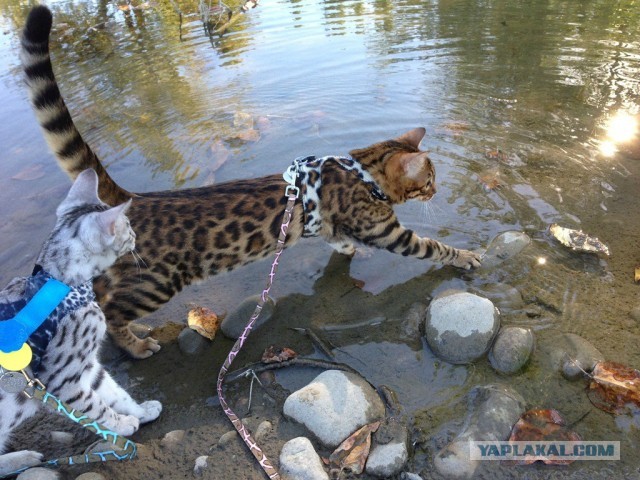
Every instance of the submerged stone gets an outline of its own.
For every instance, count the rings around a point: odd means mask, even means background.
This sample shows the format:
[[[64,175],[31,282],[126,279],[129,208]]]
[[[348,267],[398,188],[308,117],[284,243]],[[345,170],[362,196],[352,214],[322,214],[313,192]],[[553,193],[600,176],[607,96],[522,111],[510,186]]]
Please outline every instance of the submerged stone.
[[[451,363],[458,364],[463,364],[472,362],[483,356],[489,348],[500,326],[499,313],[491,301],[487,299],[467,292],[447,291],[434,299],[428,307],[425,325],[425,335],[427,342],[434,353],[441,358]]]
[[[253,314],[260,298],[259,294],[245,298],[237,308],[226,316],[222,321],[220,329],[225,336],[232,339],[237,339],[242,333]],[[258,328],[270,319],[273,314],[275,307],[275,299],[268,297],[255,324],[253,330]]]
[[[505,327],[498,334],[488,357],[491,365],[494,369],[500,373],[507,374],[514,374],[521,370],[529,361],[535,346],[535,339],[531,330],[527,328],[517,327]]]
[[[522,232],[516,231],[507,231],[499,234],[490,242],[485,252],[482,256],[482,264],[479,270],[492,268],[513,257],[530,244],[531,240],[529,236]]]

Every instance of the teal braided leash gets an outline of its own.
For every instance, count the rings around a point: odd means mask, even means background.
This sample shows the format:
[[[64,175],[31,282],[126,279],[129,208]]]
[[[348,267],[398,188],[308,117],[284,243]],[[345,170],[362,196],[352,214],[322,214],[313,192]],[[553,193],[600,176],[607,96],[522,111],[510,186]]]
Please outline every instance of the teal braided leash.
[[[92,432],[115,447],[111,450],[65,457],[49,460],[38,465],[25,467],[10,473],[0,476],[2,478],[14,476],[30,468],[39,467],[56,467],[64,465],[71,465],[104,462],[112,460],[122,461],[136,458],[137,448],[135,443],[120,435],[107,429],[96,421],[88,417],[82,412],[71,407],[53,395],[47,392],[44,386],[37,380],[31,380],[23,392],[28,397],[41,401],[44,405],[75,422],[82,427]],[[34,388],[32,393],[27,391],[30,387]]]

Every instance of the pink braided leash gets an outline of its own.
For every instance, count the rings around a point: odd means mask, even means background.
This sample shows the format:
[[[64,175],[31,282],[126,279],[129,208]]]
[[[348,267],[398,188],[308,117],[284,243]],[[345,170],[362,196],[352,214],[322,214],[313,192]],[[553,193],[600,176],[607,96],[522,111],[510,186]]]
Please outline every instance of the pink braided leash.
[[[254,312],[244,330],[233,346],[218,374],[217,385],[217,392],[222,408],[249,449],[270,479],[280,480],[280,476],[277,470],[254,440],[249,430],[241,421],[228,405],[223,395],[223,386],[224,378],[235,358],[241,349],[259,316],[268,296],[284,246],[287,233],[298,192],[294,182],[287,189],[288,201],[284,213],[274,259],[271,268],[266,286],[261,295]]]

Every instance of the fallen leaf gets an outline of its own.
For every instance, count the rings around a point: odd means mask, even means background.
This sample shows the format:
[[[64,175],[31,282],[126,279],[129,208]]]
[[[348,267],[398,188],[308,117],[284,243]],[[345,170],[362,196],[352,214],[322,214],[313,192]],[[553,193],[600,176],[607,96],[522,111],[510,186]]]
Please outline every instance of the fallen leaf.
[[[490,191],[501,187],[502,183],[499,177],[500,177],[499,172],[495,170],[489,170],[479,175],[479,180],[483,186],[486,191]]]
[[[364,469],[369,453],[371,444],[371,434],[379,428],[380,421],[363,426],[340,444],[334,452],[329,456],[329,467],[332,472],[348,470],[355,474],[360,474]]]
[[[640,283],[640,266],[636,266],[635,269],[635,281],[636,283]]]
[[[16,180],[29,181],[35,180],[40,178],[44,176],[43,164],[37,164],[28,167],[24,169],[20,172],[12,177],[11,178]]]
[[[298,356],[296,352],[289,348],[285,347],[277,347],[272,345],[266,348],[260,360],[264,363],[279,363],[288,360],[292,359]]]
[[[598,362],[593,369],[591,376],[591,381],[589,385],[588,396],[593,405],[600,409],[610,413],[618,415],[636,412],[640,405],[640,371],[615,362]]]
[[[221,319],[214,312],[207,308],[198,306],[192,309],[188,312],[188,326],[201,335],[211,340],[213,340],[220,326]]]
[[[610,256],[609,248],[597,238],[586,234],[580,230],[576,230],[562,227],[557,224],[551,224],[549,229],[552,235],[562,244],[574,250],[579,251],[593,253],[603,253]]]
[[[558,411],[553,409],[533,409],[524,413],[513,427],[508,441],[581,441],[581,437],[575,432],[566,427],[566,423]],[[546,464],[557,465],[570,464],[574,460],[564,460],[549,458],[530,457],[525,457],[525,459],[517,461],[513,461],[512,464],[521,465],[531,464],[539,460]]]
[[[356,279],[352,279],[353,285],[356,287],[361,289],[364,288],[365,284],[366,283],[362,280]]]

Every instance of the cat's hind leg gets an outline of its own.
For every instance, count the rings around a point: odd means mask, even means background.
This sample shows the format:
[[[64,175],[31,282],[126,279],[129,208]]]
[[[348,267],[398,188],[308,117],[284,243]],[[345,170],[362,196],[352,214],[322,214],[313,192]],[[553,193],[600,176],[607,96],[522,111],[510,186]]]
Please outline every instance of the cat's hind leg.
[[[40,464],[43,460],[43,455],[39,452],[27,450],[21,450],[23,451],[11,452],[6,454],[0,455],[0,475],[3,476],[7,474],[23,468],[30,467]]]
[[[6,394],[0,393],[0,454],[6,451],[7,445],[11,432],[27,418],[33,415],[38,409],[38,404],[21,395]],[[43,456],[39,452],[28,450],[21,450],[23,451],[12,452],[0,455],[0,475],[4,475],[22,468],[34,466],[42,462]]]

